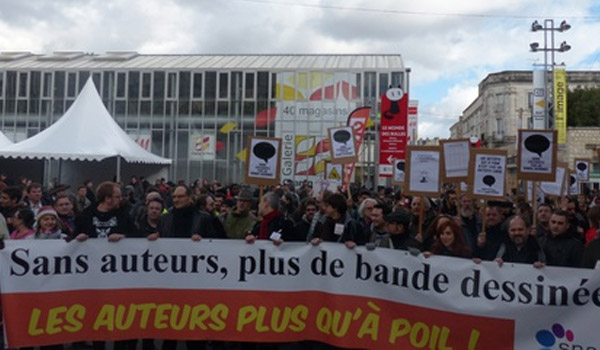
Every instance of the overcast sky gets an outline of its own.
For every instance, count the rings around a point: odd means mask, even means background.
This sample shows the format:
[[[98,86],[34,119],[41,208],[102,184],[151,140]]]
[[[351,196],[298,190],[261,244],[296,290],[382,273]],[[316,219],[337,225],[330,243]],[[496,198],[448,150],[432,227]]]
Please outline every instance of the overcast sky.
[[[448,128],[477,96],[477,85],[487,74],[504,70],[530,70],[533,63],[543,63],[543,54],[528,52],[530,42],[543,40],[542,32],[532,33],[529,29],[534,19],[554,18],[557,26],[564,18],[572,25],[572,30],[556,34],[557,45],[565,39],[572,47],[571,51],[557,55],[557,64],[564,61],[569,69],[600,69],[600,0],[504,0],[484,1],[462,0],[382,0],[376,1],[354,0],[119,0],[0,0],[0,51],[24,50],[39,53],[49,53],[56,50],[77,50],[99,53],[112,50],[133,50],[146,54],[169,53],[177,54],[260,53],[387,53],[402,54],[406,65],[411,68],[411,98],[420,100],[419,137],[449,137]]]

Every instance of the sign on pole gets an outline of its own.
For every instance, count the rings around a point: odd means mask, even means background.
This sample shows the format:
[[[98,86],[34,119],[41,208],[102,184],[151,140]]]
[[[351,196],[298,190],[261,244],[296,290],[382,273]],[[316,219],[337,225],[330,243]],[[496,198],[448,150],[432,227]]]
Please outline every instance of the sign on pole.
[[[403,159],[395,159],[394,162],[393,183],[396,184],[401,184],[405,182],[405,160]]]
[[[589,159],[585,159],[577,158],[574,161],[574,168],[577,176],[577,180],[580,182],[585,182],[589,181],[590,169],[590,165],[591,163]]]
[[[338,164],[349,163],[353,163],[357,162],[358,158],[357,150],[355,144],[354,131],[351,126],[341,126],[343,127],[329,128],[328,131],[330,143],[331,163]]]
[[[246,163],[246,183],[261,185],[275,185],[279,183],[281,160],[281,138],[254,137],[250,136],[248,142],[248,149]]]
[[[406,189],[406,194],[416,196],[435,196],[439,195],[440,189],[440,148],[436,146],[413,146],[409,145],[406,149],[406,169],[408,169],[405,175],[407,184]]]
[[[440,146],[442,154],[441,160],[442,168],[442,182],[454,182],[467,181],[469,173],[470,151],[470,141],[467,139],[457,139],[455,140],[448,140],[440,141]]]
[[[559,144],[565,144],[567,136],[566,130],[567,128],[567,93],[566,70],[563,68],[554,68],[554,104],[555,124],[555,128],[558,132],[557,138]]]
[[[555,173],[555,177],[553,181],[548,181],[540,182],[540,189],[547,195],[555,196],[559,197],[563,195],[565,188],[566,179],[568,168],[568,164],[560,162],[557,165]]]
[[[471,152],[469,171],[469,187],[468,192],[470,197],[477,199],[486,199],[495,200],[506,197],[506,175],[507,153],[505,150],[476,149]]]
[[[530,130],[524,129],[518,131],[517,175],[519,179],[535,181],[555,181],[555,175],[557,156],[556,130]]]

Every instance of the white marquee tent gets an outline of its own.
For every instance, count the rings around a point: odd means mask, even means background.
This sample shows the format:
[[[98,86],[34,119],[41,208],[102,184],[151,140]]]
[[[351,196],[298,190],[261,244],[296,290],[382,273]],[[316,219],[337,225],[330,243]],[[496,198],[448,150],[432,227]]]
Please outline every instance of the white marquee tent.
[[[14,143],[8,139],[1,131],[0,133],[0,148],[2,148],[10,145]]]
[[[171,160],[157,156],[145,150],[129,137],[111,116],[104,106],[91,78],[90,77],[73,104],[59,120],[43,131],[24,141],[6,146],[0,146],[0,157],[7,158],[57,160],[94,161],[102,161],[106,159],[116,157],[116,178],[120,179],[121,169],[121,158],[130,163],[152,164],[165,166],[171,164]]]

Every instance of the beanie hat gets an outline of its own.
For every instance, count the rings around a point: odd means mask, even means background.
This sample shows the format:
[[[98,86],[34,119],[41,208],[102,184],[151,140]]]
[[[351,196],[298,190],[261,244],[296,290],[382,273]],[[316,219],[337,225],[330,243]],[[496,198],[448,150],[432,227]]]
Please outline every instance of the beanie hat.
[[[52,215],[56,217],[58,220],[58,216],[57,212],[51,207],[49,206],[45,206],[41,208],[40,208],[38,212],[36,217],[36,221],[39,221],[43,216],[48,215]]]

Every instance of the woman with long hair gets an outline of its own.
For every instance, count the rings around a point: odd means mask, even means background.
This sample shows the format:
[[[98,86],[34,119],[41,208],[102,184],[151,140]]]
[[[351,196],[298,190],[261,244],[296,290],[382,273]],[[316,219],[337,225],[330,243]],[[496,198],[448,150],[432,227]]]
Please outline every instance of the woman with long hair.
[[[449,220],[442,223],[436,231],[435,240],[432,246],[431,253],[429,254],[466,258],[471,258],[472,254],[470,249],[464,241],[460,226],[453,220]]]

